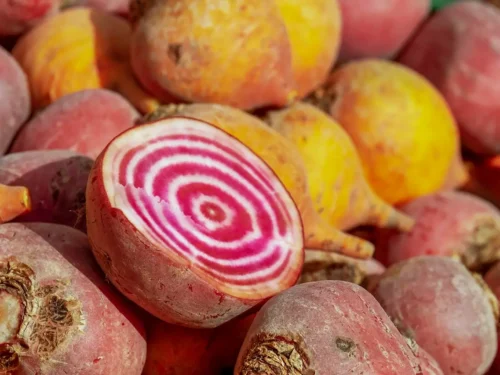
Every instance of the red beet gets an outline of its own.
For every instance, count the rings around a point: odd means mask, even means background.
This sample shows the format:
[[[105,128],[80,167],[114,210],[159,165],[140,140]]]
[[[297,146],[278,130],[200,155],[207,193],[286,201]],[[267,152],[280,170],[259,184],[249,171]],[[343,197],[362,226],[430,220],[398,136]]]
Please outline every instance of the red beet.
[[[484,374],[492,363],[497,350],[497,338],[496,327],[498,316],[498,302],[479,276],[474,277],[461,263],[448,257],[432,256],[421,256],[404,261],[390,267],[370,289],[390,317],[403,334],[412,338],[438,362],[445,375],[470,374]]]
[[[388,264],[393,264],[403,260],[422,255],[456,256],[462,260],[466,266],[472,269],[477,269],[484,265],[500,258],[500,212],[494,205],[476,196],[462,192],[443,192],[418,198],[400,207],[400,210],[414,218],[416,222],[411,231],[404,233],[392,231],[385,231],[381,233],[377,242],[379,252],[386,253]]]
[[[32,211],[19,217],[15,221],[57,223],[75,227],[85,231],[85,191],[90,170],[93,164],[91,159],[71,151],[57,150],[51,151],[32,151],[10,154],[0,158],[0,183],[15,186],[24,186],[29,189],[32,199]]]
[[[256,315],[241,349],[234,373],[240,375],[267,374],[324,374],[347,375],[355,374],[374,375],[392,375],[421,374],[418,360],[410,347],[378,303],[365,289],[352,283],[341,281],[319,281],[297,285],[267,301]]]
[[[202,121],[179,117],[171,117],[130,129],[114,139],[97,159],[90,175],[87,191],[87,222],[89,237],[95,256],[108,277],[122,293],[152,314],[168,322],[191,327],[216,327],[272,296],[293,285],[298,279],[304,258],[302,225],[298,210],[290,196],[272,170],[245,145],[216,127]]]
[[[339,0],[342,13],[342,41],[340,53],[340,60],[345,61],[357,58],[372,57],[392,57],[404,44],[427,15],[430,9],[430,0]]]
[[[92,158],[96,158],[109,142],[116,136],[125,130],[133,126],[139,115],[132,105],[121,96],[106,89],[88,89],[64,96],[56,101],[38,114],[24,126],[18,134],[10,151],[17,152],[35,150],[66,149],[83,154]]]
[[[4,49],[0,46],[0,143],[0,155],[3,155],[7,150],[16,133],[30,115],[31,108],[29,88],[26,76],[22,69],[14,58]],[[1,7],[2,0],[0,0],[0,13],[2,12]],[[1,15],[0,17],[0,26],[1,24]]]
[[[464,144],[473,151],[483,154],[500,154],[500,104],[497,99],[500,95],[500,11],[492,5],[476,1],[461,1],[444,8],[433,16],[421,29],[412,42],[408,45],[400,58],[400,62],[407,65],[425,76],[441,91],[451,108],[458,122]]]
[[[62,225],[37,223],[29,224],[11,223],[0,225],[0,374],[19,375],[109,375],[113,374],[128,375],[140,375],[145,362],[146,346],[144,327],[132,307],[105,282],[92,256],[86,236],[81,232]]]
[[[18,35],[31,28],[45,18],[57,12],[63,0],[0,0],[0,36]]]

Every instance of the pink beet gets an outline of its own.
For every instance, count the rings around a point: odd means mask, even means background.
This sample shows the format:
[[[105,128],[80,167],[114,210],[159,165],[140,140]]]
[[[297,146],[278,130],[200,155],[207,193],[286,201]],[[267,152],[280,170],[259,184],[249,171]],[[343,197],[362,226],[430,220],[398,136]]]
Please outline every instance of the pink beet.
[[[67,149],[77,152],[95,159],[98,155],[111,140],[120,133],[133,126],[139,115],[132,105],[120,95],[105,89],[88,89],[64,96],[50,105],[27,123],[21,130],[14,141],[11,152],[18,152],[34,150]]]
[[[402,333],[412,338],[438,362],[445,375],[469,374],[484,374],[493,362],[497,349],[497,337],[496,328],[498,316],[498,302],[479,276],[475,277],[459,262],[448,257],[432,256],[422,256],[403,261],[391,267],[369,288]]]
[[[10,0],[0,0],[0,36],[18,35],[26,31],[38,23],[45,18],[56,13],[64,0],[18,0],[14,1]]]
[[[0,155],[3,155],[7,150],[16,133],[30,115],[31,108],[29,88],[26,76],[22,69],[17,62],[4,48],[0,47]],[[0,14],[2,11],[1,4],[3,0],[0,0]],[[1,16],[0,18],[0,29],[1,27]]]
[[[391,375],[422,374],[417,357],[373,296],[360,286],[344,281],[331,281],[327,280],[302,284],[293,287],[267,301],[256,315],[240,351],[234,374],[241,375],[266,374],[324,374],[347,375],[355,374],[374,375]]]
[[[382,231],[377,241],[377,248],[380,253],[385,253],[387,265],[418,256],[427,255],[456,256],[462,260],[466,266],[472,269],[477,269],[500,258],[500,211],[492,204],[476,196],[462,192],[443,192],[418,198],[400,207],[400,210],[414,218],[416,222],[411,231],[405,233],[392,231]]]
[[[85,231],[85,191],[89,173],[94,162],[89,158],[67,150],[54,150],[50,151],[33,151],[10,154],[0,158],[0,184],[28,187],[32,198],[32,211],[15,219],[24,222],[34,221],[58,223],[76,227]]]
[[[86,236],[82,233],[66,226],[40,223],[27,224],[9,223],[0,226],[0,336],[0,374],[29,375],[33,374],[44,375],[140,375],[145,362],[146,346],[144,327],[131,306],[106,283],[93,259]]]
[[[366,57],[392,57],[404,44],[427,15],[430,9],[430,0],[376,0],[372,1],[360,0],[339,0],[342,13],[342,41],[339,60],[343,61]]]
[[[87,228],[94,255],[110,280],[123,294],[155,316],[170,323],[196,328],[210,328],[219,326],[296,283],[304,261],[303,230],[299,212],[288,192],[268,165],[241,142],[218,128],[203,121],[181,117],[170,117],[129,129],[114,139],[99,156],[91,171],[86,196]]]
[[[400,61],[425,76],[441,91],[451,108],[458,122],[464,144],[473,151],[482,154],[500,154],[500,104],[497,99],[500,95],[500,11],[492,5],[476,1],[463,1],[446,7],[431,18],[422,28],[400,57]]]

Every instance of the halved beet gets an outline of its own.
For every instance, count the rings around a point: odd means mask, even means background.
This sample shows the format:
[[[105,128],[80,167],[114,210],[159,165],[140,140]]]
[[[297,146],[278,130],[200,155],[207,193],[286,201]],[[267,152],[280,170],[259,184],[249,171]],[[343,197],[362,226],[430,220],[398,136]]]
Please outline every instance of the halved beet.
[[[235,317],[253,306],[295,284],[299,276],[304,259],[302,223],[296,205],[280,181],[266,163],[235,138],[206,122],[182,117],[172,117],[129,129],[114,139],[99,156],[91,172],[87,192],[87,221],[89,238],[97,260],[109,278],[122,293],[152,314],[165,321],[190,327],[215,327]]]

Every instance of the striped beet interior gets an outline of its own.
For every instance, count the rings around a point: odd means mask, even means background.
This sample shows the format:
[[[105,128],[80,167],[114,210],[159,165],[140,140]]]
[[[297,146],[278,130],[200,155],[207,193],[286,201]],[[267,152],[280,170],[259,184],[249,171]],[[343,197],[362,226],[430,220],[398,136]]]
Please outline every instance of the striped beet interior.
[[[303,236],[299,213],[290,196],[272,170],[257,156],[239,141],[212,125],[196,120],[184,118],[168,118],[127,131],[111,143],[106,152],[103,164],[105,188],[113,206],[120,209],[131,223],[153,243],[180,256],[213,281],[234,291],[251,293],[257,291],[271,295],[282,289],[284,283],[289,283],[291,277],[297,277],[303,254]]]

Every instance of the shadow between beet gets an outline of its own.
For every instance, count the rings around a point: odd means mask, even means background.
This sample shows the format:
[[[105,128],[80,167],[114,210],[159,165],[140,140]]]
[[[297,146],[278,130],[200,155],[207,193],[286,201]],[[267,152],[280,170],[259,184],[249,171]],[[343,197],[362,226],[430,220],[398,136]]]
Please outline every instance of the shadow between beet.
[[[39,156],[38,160],[26,159],[26,164],[21,157],[18,161],[13,161],[11,168],[21,170],[21,175],[10,173],[1,169],[2,163],[0,159],[0,183],[16,186],[23,186],[29,189],[32,202],[32,208],[30,212],[16,218],[15,222],[41,222],[61,224],[86,232],[85,208],[85,192],[90,170],[93,164],[93,160],[85,156],[63,151],[59,154],[53,153],[54,157],[45,163],[45,159],[52,155],[36,152],[31,155]],[[4,163],[9,169],[9,161]],[[20,169],[16,168],[19,163]]]

